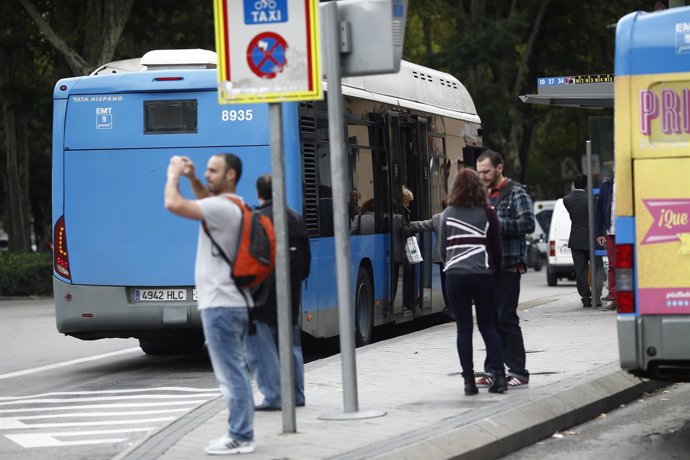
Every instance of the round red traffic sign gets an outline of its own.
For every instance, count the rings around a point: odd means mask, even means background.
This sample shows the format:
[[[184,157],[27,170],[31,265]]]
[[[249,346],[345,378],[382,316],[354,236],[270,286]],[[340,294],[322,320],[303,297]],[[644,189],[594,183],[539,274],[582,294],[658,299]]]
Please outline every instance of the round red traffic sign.
[[[273,32],[263,32],[252,39],[249,44],[247,50],[247,61],[249,66],[253,73],[262,78],[270,79],[274,78],[287,66],[286,51],[288,47],[286,40],[281,36]]]

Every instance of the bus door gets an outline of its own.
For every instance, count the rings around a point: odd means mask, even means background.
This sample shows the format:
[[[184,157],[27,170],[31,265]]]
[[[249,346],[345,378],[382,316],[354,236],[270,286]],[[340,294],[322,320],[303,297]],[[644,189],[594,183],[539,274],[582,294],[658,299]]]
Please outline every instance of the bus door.
[[[399,114],[393,112],[388,115],[389,134],[388,139],[388,150],[389,164],[388,171],[390,188],[388,192],[390,219],[389,233],[390,237],[389,254],[389,300],[394,315],[402,314],[403,308],[402,291],[402,265],[405,260],[404,249],[405,241],[403,227],[402,185],[403,187],[400,124]]]
[[[428,211],[420,212],[421,208],[428,209],[428,168],[426,148],[420,149],[420,131],[426,132],[426,126],[421,130],[418,125],[418,119],[392,112],[389,117],[390,193],[390,206],[392,217],[390,233],[391,240],[390,277],[390,301],[395,315],[414,317],[415,311],[420,305],[420,275],[423,271],[421,264],[411,265],[405,256],[405,246],[406,240],[404,228],[408,212],[409,220],[420,220]],[[402,186],[408,187],[415,197],[409,207],[409,212],[404,210],[402,202]],[[424,155],[419,154],[423,149]]]
[[[417,118],[414,149],[413,154],[414,165],[412,172],[416,174],[415,206],[416,220],[424,220],[431,219],[431,208],[430,164],[428,144],[428,127],[426,118]],[[433,238],[433,231],[417,234],[423,259],[422,263],[418,265],[418,280],[416,293],[419,300],[418,305],[423,308],[431,308],[432,296]]]

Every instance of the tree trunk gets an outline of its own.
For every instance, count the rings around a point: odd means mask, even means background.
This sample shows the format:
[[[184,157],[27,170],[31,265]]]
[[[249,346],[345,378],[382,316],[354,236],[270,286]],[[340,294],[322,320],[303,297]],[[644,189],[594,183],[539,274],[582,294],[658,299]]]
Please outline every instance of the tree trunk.
[[[64,57],[74,76],[85,75],[95,68],[112,60],[114,52],[130,13],[134,0],[94,0],[89,2],[88,9],[96,15],[102,15],[95,18],[89,18],[89,21],[95,21],[103,24],[100,40],[94,40],[92,32],[86,38],[85,51],[86,59],[65,41],[59,30],[55,31],[45,20],[31,0],[19,0],[46,39]],[[92,56],[99,56],[97,61],[92,60]],[[65,31],[65,34],[70,34],[74,31]],[[99,29],[95,25],[93,29]]]
[[[31,251],[30,229],[29,194],[27,176],[28,178],[28,157],[20,152],[18,138],[18,121],[7,97],[1,97],[5,144],[5,167],[3,173],[3,178],[7,191],[7,220],[5,224],[8,235],[9,250],[13,252]],[[4,87],[5,77],[0,77],[0,87]],[[7,69],[0,69],[3,74]]]
[[[520,147],[525,145],[518,140],[524,135],[523,126],[531,122],[524,120],[524,111],[518,109],[516,105],[521,103],[518,98],[523,87],[524,82],[529,70],[528,64],[536,38],[539,32],[548,5],[551,0],[542,0],[538,11],[533,23],[523,52],[520,58],[516,75],[512,90],[511,99],[515,101],[510,111],[511,123],[509,135],[505,145],[505,153],[506,160],[510,163],[511,169],[517,177],[522,177],[526,166],[521,160],[521,156]]]

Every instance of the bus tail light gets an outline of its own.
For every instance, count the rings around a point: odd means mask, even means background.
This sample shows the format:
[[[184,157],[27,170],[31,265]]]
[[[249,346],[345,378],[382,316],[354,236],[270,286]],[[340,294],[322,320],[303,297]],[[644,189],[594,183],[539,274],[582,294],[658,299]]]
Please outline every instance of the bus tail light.
[[[549,240],[549,256],[551,257],[555,257],[556,253],[555,248],[555,241],[551,240],[550,242]]]
[[[54,228],[54,249],[53,253],[54,257],[54,269],[59,275],[71,281],[71,278],[66,239],[66,232],[64,220],[64,216],[61,216],[57,221]]]
[[[616,253],[617,263],[615,268],[617,301],[619,313],[635,313],[634,276],[634,256],[632,244],[621,244],[616,246]]]

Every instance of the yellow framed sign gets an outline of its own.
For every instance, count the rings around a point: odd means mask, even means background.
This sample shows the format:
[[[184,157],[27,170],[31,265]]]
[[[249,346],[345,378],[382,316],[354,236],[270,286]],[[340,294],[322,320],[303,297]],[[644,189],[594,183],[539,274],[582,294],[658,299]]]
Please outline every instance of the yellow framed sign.
[[[218,57],[219,99],[220,104],[296,101],[322,99],[320,56],[318,36],[318,0],[214,0],[216,47]]]

